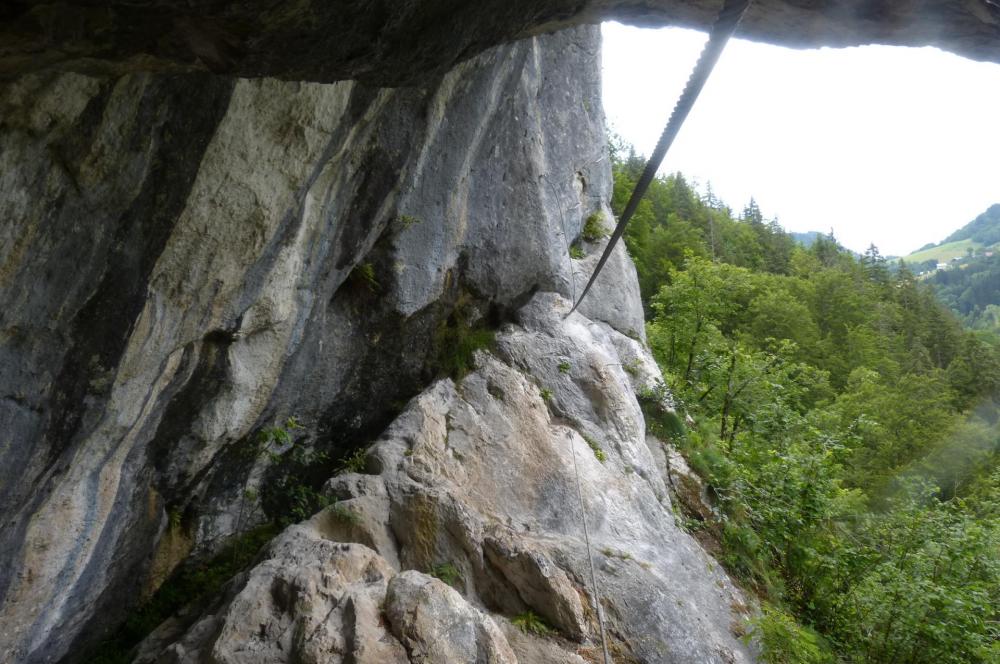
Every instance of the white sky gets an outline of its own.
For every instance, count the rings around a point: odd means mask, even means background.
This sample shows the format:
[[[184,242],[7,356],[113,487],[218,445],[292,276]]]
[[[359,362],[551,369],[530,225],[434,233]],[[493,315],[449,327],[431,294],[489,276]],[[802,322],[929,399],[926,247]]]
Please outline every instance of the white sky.
[[[663,164],[662,172],[680,171],[703,186],[710,181],[716,195],[738,212],[753,195],[767,218],[776,216],[787,230],[828,232],[831,227],[842,244],[861,252],[873,241],[884,255],[904,255],[929,242],[938,242],[1000,199],[1000,65],[973,62],[939,50],[875,46],[846,49],[795,50],[732,39]],[[650,153],[707,37],[701,33],[673,28],[653,30],[608,23],[604,24],[604,104],[610,127],[644,154]]]

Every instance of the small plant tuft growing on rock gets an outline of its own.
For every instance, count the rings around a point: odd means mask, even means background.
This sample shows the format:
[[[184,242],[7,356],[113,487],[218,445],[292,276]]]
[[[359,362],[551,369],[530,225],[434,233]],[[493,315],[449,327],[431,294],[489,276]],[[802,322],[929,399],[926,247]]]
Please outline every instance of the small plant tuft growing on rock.
[[[365,470],[367,458],[367,450],[363,448],[354,451],[353,453],[343,458],[336,470],[337,473],[347,472],[350,473],[361,473]]]
[[[335,519],[353,525],[359,525],[361,522],[361,518],[359,514],[347,507],[343,505],[338,501],[334,501],[328,508]]]
[[[588,436],[584,435],[582,437],[592,450],[597,460],[602,463],[606,462],[607,456],[603,450],[598,443]]]
[[[571,364],[567,361],[563,361],[558,364],[558,369],[560,373],[567,374],[571,371]]]
[[[540,393],[541,397],[546,403],[550,402],[553,398],[553,392],[548,388],[541,388]]]
[[[624,561],[632,560],[632,556],[628,551],[616,550],[609,547],[603,547],[600,551],[605,557],[612,558],[617,558]]]
[[[169,526],[170,530],[175,531],[180,530],[182,523],[182,511],[178,508],[174,508],[169,511]]]
[[[420,223],[420,219],[411,215],[403,214],[398,217],[398,222],[402,230],[406,230],[416,224]]]
[[[597,242],[608,234],[608,232],[603,223],[604,217],[603,212],[597,210],[586,218],[580,237],[589,242]]]
[[[448,376],[455,380],[460,380],[474,368],[474,355],[477,350],[493,348],[497,331],[489,326],[485,317],[476,315],[474,303],[470,295],[466,295],[460,297],[452,314],[438,326],[434,336],[435,356],[430,365],[438,375]]]
[[[580,260],[585,257],[585,253],[583,249],[578,245],[575,244],[570,246],[569,250],[569,254],[572,259],[576,260]]]
[[[461,582],[463,577],[459,569],[451,562],[444,562],[432,567],[431,575],[450,586],[457,588]]]
[[[519,614],[512,619],[512,623],[524,632],[540,636],[548,636],[553,632],[552,628],[545,622],[543,618],[529,609],[523,613]]]
[[[373,263],[369,262],[365,262],[357,265],[350,274],[349,278],[352,283],[363,286],[372,292],[377,293],[382,289],[376,277]]]

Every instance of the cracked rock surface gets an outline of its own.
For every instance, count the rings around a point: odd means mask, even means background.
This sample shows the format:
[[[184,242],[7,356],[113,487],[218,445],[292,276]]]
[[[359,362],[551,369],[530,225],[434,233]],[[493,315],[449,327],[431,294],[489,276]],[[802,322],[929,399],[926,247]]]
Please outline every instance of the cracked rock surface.
[[[411,89],[376,88],[352,81],[326,84],[224,78],[207,74],[95,76],[41,72],[0,83],[0,465],[12,470],[0,478],[0,662],[48,662],[70,657],[101,637],[187,557],[210,555],[238,530],[244,491],[268,485],[269,468],[239,452],[260,430],[295,414],[307,428],[303,445],[336,457],[377,436],[405,402],[434,379],[446,332],[469,325],[494,325],[538,289],[569,294],[577,267],[566,253],[588,214],[607,209],[610,181],[600,96],[598,31],[585,27],[493,49]],[[631,263],[620,260],[607,279],[630,277]],[[184,537],[169,536],[171,519],[181,521]],[[610,309],[603,318],[623,327]]]
[[[599,31],[592,24],[607,17],[645,24],[707,25],[719,3],[696,0],[510,0],[462,2],[24,0],[0,5],[0,661],[17,664],[69,661],[100,639],[186,560],[204,560],[242,528],[274,515],[253,504],[244,518],[243,496],[267,487],[274,468],[241,452],[258,432],[294,414],[305,426],[304,447],[336,457],[383,436],[369,457],[379,474],[336,477],[327,489],[361,515],[347,524],[329,509],[301,527],[302,556],[335,567],[330,580],[311,580],[310,561],[288,587],[340,589],[317,601],[314,611],[328,607],[338,626],[319,629],[320,615],[274,597],[262,640],[298,650],[306,662],[311,647],[395,657],[401,649],[428,648],[438,642],[378,624],[369,601],[387,591],[367,585],[323,543],[351,543],[375,553],[387,580],[452,561],[461,573],[455,588],[468,608],[464,647],[506,656],[501,637],[524,662],[593,659],[594,617],[573,471],[578,466],[587,518],[592,521],[602,593],[617,648],[640,662],[747,656],[729,634],[737,600],[710,594],[728,585],[665,510],[667,489],[644,441],[633,388],[648,386],[658,372],[646,351],[634,268],[621,248],[579,313],[564,320],[555,314],[580,290],[604,244],[581,243],[583,259],[568,256],[586,218],[600,212],[609,220],[610,179],[600,92]],[[757,0],[742,35],[797,46],[879,43],[934,45],[980,59],[1000,61],[1000,11],[993,0]],[[460,383],[437,382],[443,349],[457,328],[514,322]],[[531,609],[557,631],[550,640],[523,633],[508,620]],[[224,624],[210,619],[158,644],[195,647]],[[466,612],[436,584],[407,594],[413,601]],[[311,630],[314,639],[299,642],[283,619]],[[686,483],[696,513],[701,487]],[[487,611],[499,632],[470,612]]]
[[[582,521],[587,519],[612,653],[619,662],[726,663],[753,661],[753,655],[736,636],[746,613],[745,599],[695,541],[675,524],[663,476],[650,449],[635,391],[659,377],[653,370],[624,372],[616,342],[649,361],[642,346],[608,326],[568,312],[570,302],[554,293],[537,294],[499,334],[495,353],[478,352],[476,369],[460,381],[440,380],[415,398],[367,452],[369,474],[349,473],[332,477],[325,489],[336,504],[284,533],[228,603],[195,623],[175,642],[147,655],[140,661],[171,662],[180,651],[200,662],[207,652],[217,661],[233,661],[239,648],[251,648],[260,662],[291,662],[319,642],[332,661],[377,661],[347,657],[359,645],[405,662],[594,662],[601,649]],[[512,624],[529,611],[548,627],[543,635],[522,632]],[[606,452],[600,462],[587,439]],[[330,616],[319,630],[315,616]]]

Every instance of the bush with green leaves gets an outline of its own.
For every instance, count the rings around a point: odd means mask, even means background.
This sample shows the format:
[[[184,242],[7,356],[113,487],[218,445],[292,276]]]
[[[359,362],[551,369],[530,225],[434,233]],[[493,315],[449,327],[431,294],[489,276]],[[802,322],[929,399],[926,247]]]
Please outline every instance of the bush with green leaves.
[[[792,616],[770,605],[765,605],[761,614],[751,621],[752,630],[748,635],[749,639],[757,641],[761,647],[761,661],[767,664],[835,664],[836,659],[820,635],[813,630],[798,624]]]
[[[329,500],[319,489],[330,466],[330,459],[327,453],[306,445],[295,436],[304,428],[295,417],[289,417],[283,425],[264,428],[254,440],[251,453],[259,457],[266,457],[270,465],[260,491],[260,502],[266,513],[280,525],[288,525],[308,518],[329,504]]]
[[[995,431],[1000,418],[1000,338],[968,334],[932,291],[905,268],[891,269],[873,247],[860,258],[825,235],[808,247],[799,246],[752,202],[738,217],[712,196],[700,197],[680,174],[655,179],[624,237],[637,269],[648,320],[647,339],[679,411],[694,419],[687,425],[668,410],[664,393],[646,389],[639,396],[650,431],[673,442],[702,479],[720,512],[703,524],[701,535],[717,539],[722,562],[740,583],[769,603],[754,632],[768,662],[826,662],[918,664],[1000,662],[1000,440]],[[641,160],[619,150],[613,164],[615,178],[614,209],[620,210],[641,170]]]

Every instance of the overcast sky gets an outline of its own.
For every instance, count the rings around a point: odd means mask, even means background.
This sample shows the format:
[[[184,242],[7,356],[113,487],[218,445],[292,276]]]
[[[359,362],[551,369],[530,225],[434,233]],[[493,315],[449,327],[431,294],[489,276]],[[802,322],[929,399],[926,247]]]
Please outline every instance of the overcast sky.
[[[842,243],[858,252],[874,242],[885,255],[904,255],[927,243],[939,241],[1000,199],[1000,65],[973,62],[938,50],[875,46],[847,49],[792,50],[734,39],[728,46],[663,164],[663,172],[681,171],[703,185],[710,181],[716,195],[739,212],[752,194],[767,218],[776,216],[787,230],[833,230]],[[647,155],[652,149],[706,38],[702,33],[677,29],[640,29],[607,22],[604,26],[604,104],[611,128]]]

